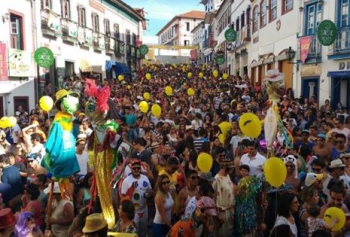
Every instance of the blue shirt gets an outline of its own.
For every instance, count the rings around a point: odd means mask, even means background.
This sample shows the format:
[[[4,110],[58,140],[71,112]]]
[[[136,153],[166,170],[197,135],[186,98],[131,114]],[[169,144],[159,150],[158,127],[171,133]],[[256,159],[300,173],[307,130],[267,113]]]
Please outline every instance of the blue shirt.
[[[137,120],[135,115],[133,114],[127,114],[129,115],[125,115],[125,121],[127,125],[132,126],[136,123]]]
[[[62,127],[59,122],[54,122],[50,131],[50,133],[46,143],[45,142],[45,147],[47,154],[42,161],[42,166],[52,173],[53,177],[62,178],[67,178],[76,173],[80,171],[79,165],[76,157],[75,148],[75,139],[73,135],[70,131],[65,131]]]
[[[1,182],[4,183],[11,185],[12,198],[20,194],[21,192],[21,178],[20,173],[16,167],[12,166],[8,166],[3,168],[3,173],[1,177]]]

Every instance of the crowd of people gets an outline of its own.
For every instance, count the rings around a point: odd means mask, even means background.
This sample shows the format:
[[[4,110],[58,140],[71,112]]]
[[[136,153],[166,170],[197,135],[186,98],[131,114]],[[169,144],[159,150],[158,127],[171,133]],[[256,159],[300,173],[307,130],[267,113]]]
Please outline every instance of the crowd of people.
[[[54,236],[58,237],[73,236],[107,236],[109,232],[131,233],[135,236],[173,237],[210,236],[220,237],[275,236],[311,237],[324,236],[350,236],[350,218],[336,231],[333,227],[340,221],[337,217],[330,222],[324,222],[324,214],[329,207],[338,207],[348,214],[350,206],[350,117],[346,108],[339,103],[337,108],[331,108],[329,99],[319,105],[316,94],[308,98],[295,98],[292,88],[286,89],[279,102],[279,113],[285,127],[292,136],[292,145],[287,144],[285,134],[278,128],[274,144],[274,156],[283,160],[287,170],[287,176],[283,186],[274,189],[264,179],[264,164],[271,155],[267,148],[263,130],[258,138],[252,139],[241,132],[238,122],[241,115],[248,112],[256,114],[263,125],[266,112],[269,107],[268,96],[259,83],[252,85],[248,77],[213,75],[213,68],[205,65],[166,65],[143,65],[134,80],[124,80],[118,77],[109,81],[97,82],[101,88],[109,85],[115,113],[111,117],[119,126],[117,131],[123,141],[116,149],[118,156],[118,166],[124,166],[121,179],[114,185],[108,184],[113,191],[113,202],[116,218],[114,226],[109,226],[101,211],[100,198],[91,193],[95,169],[89,149],[90,137],[95,136],[93,120],[87,116],[84,107],[88,98],[84,96],[84,78],[74,77],[73,84],[69,78],[63,84],[64,88],[80,94],[81,108],[75,115],[73,131],[76,141],[76,155],[81,171],[69,178],[73,197],[66,197],[61,192],[57,182],[52,182],[52,175],[39,164],[46,154],[45,143],[49,133],[54,111],[47,113],[42,111],[38,105],[31,111],[24,111],[21,106],[16,110],[17,125],[0,131],[0,166],[1,170],[0,195],[0,236]],[[213,162],[210,172],[202,172],[197,163],[198,156],[203,152],[211,155]],[[141,112],[139,104],[145,100],[150,108],[154,103],[161,106],[161,116],[155,116],[152,111]],[[165,93],[165,86],[172,87],[172,94]],[[194,96],[187,93],[189,87],[195,91]],[[52,202],[47,198],[52,189]],[[150,98],[144,98],[144,93],[148,93]]]

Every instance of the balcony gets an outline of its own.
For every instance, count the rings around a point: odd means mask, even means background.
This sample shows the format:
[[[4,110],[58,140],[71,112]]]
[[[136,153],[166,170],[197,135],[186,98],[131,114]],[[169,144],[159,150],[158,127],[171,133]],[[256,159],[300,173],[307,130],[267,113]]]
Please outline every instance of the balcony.
[[[330,55],[327,57],[330,59],[340,59],[345,57],[349,55],[346,54],[350,54],[350,26],[346,26],[344,27],[340,27],[336,30],[338,30],[336,38],[334,44],[329,48],[330,50],[329,51]]]
[[[61,19],[62,35],[62,40],[66,42],[73,43],[77,43],[78,41],[78,27],[77,23],[72,21],[68,19]]]
[[[115,50],[115,39],[111,37],[107,36],[105,36],[105,50],[106,54],[110,55],[114,55],[113,54]]]
[[[94,51],[100,52],[105,49],[105,37],[102,33],[94,32],[93,33],[93,47]]]
[[[41,9],[41,28],[42,34],[46,36],[55,38],[59,35],[61,34],[61,27],[60,20],[59,16],[48,9]]]
[[[235,49],[251,41],[250,26],[250,24],[248,24],[243,27],[243,28],[238,31],[237,32],[237,37],[236,41],[232,43],[232,49]]]
[[[125,44],[124,42],[120,40],[116,40],[115,43],[116,43],[115,46],[115,56],[124,56],[125,54]]]

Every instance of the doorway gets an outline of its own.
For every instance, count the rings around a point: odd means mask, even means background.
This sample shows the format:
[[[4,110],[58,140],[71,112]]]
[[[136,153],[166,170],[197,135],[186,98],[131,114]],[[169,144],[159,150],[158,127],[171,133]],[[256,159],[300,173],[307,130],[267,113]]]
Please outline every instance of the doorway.
[[[29,97],[27,96],[15,96],[13,97],[14,105],[14,109],[15,113],[17,111],[19,106],[22,106],[23,110],[29,113],[30,113],[29,108]]]
[[[306,98],[310,99],[310,97],[314,95],[315,96],[317,101],[318,101],[319,95],[318,97],[319,87],[319,78],[303,78],[302,81],[302,92],[301,96],[304,98]]]

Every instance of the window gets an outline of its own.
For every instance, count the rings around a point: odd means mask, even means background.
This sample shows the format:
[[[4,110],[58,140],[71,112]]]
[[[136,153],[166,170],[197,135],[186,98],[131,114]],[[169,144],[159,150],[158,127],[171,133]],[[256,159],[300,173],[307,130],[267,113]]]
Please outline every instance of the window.
[[[245,25],[245,13],[242,13],[241,18],[241,27],[242,29]]]
[[[184,46],[189,46],[189,40],[184,40]]]
[[[269,0],[269,20],[270,22],[276,19],[277,17],[277,0]]]
[[[258,18],[259,14],[258,10],[258,6],[256,5],[253,9],[253,30],[252,28],[253,33],[257,31],[258,29]]]
[[[282,0],[282,14],[286,13],[292,10],[293,8],[293,0]]]
[[[104,31],[107,36],[110,36],[110,21],[108,19],[104,19]]]
[[[260,27],[264,27],[267,23],[267,3],[266,5],[267,0],[263,0],[262,2],[261,0],[260,7]]]
[[[86,12],[84,7],[80,6],[78,6],[78,25],[82,27],[85,27],[86,25]]]
[[[310,35],[315,33],[318,25],[322,20],[322,5],[320,4],[311,4],[306,7],[307,16],[306,21],[306,30],[305,35]]]
[[[349,25],[349,6],[350,0],[339,0],[338,9],[339,14],[340,18],[338,21],[339,27],[344,27]]]
[[[113,27],[114,29],[114,37],[117,39],[121,38],[120,37],[119,24],[115,23]]]
[[[126,30],[126,44],[130,44],[131,42],[131,38],[130,31],[128,30]]]
[[[190,31],[190,23],[188,22],[184,23],[186,24],[186,31]]]
[[[132,45],[136,45],[136,41],[137,37],[136,34],[132,33]]]
[[[236,31],[239,31],[240,27],[239,22],[239,17],[237,17],[236,22]]]
[[[69,0],[61,0],[61,14],[62,18],[69,19],[70,19],[70,4]]]
[[[11,35],[11,48],[21,49],[22,50],[24,49],[23,40],[23,21],[22,17],[14,14],[12,14],[10,15],[11,23],[11,27],[10,31]]]
[[[99,32],[99,18],[98,14],[94,13],[92,13],[92,28],[94,32]]]
[[[51,9],[51,0],[41,0],[41,9]]]

